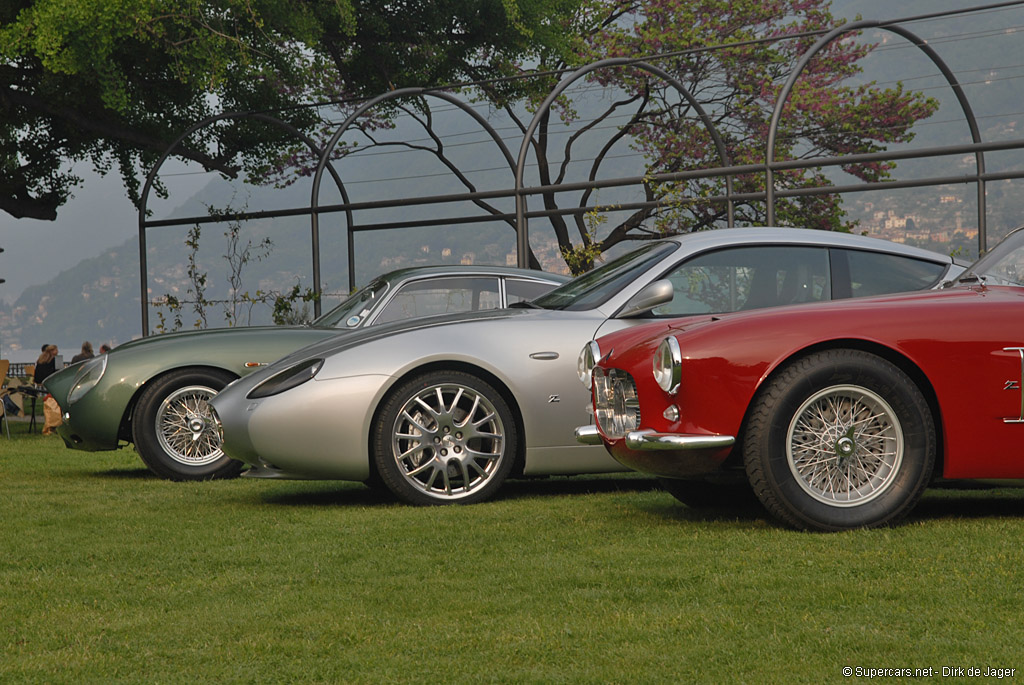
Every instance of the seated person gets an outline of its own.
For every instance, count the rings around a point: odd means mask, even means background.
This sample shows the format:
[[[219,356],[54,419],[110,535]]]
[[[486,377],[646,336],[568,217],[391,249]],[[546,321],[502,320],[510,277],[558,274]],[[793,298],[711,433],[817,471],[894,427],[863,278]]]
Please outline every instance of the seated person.
[[[42,383],[47,377],[56,371],[56,358],[58,354],[58,346],[49,344],[42,347],[42,352],[37,360],[33,374],[33,382],[38,385]]]

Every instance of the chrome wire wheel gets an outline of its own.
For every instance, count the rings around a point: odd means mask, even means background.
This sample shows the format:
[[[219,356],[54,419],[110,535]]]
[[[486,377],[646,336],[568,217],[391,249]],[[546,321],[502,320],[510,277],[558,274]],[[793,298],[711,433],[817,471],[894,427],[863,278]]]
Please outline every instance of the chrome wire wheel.
[[[416,490],[436,500],[460,500],[476,494],[499,472],[506,453],[506,426],[494,404],[482,393],[461,383],[441,383],[426,387],[410,396],[399,409],[393,425],[391,440],[392,457],[403,479]]]
[[[789,467],[799,486],[815,500],[836,507],[850,507],[862,505],[885,493],[897,478],[904,455],[903,431],[895,411],[882,397],[867,388],[855,385],[839,385],[826,388],[812,395],[799,407],[789,425],[786,440],[786,455]]]
[[[214,417],[207,403],[216,393],[214,389],[200,385],[189,385],[176,390],[165,397],[158,406],[155,417],[155,431],[160,444],[170,458],[186,466],[204,466],[222,458],[221,442]]]

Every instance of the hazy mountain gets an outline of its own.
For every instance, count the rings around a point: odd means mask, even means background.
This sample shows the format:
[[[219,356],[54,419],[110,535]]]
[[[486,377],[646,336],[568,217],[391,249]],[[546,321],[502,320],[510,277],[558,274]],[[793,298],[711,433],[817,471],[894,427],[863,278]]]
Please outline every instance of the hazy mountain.
[[[95,257],[88,258],[41,285],[28,287],[11,307],[0,305],[0,341],[5,356],[20,349],[34,356],[42,342],[56,342],[69,359],[82,341],[121,342],[141,334],[138,240],[134,238]],[[959,76],[983,128],[984,140],[1018,138],[1020,78],[1024,73],[1024,42],[1013,27],[1023,13],[1017,10],[914,23],[908,28],[924,36]],[[507,263],[515,250],[513,231],[506,225],[481,223],[454,227],[378,231],[356,234],[356,284],[362,284],[380,272],[417,263]],[[976,225],[975,186],[962,184],[942,188],[846,196],[846,207],[869,233],[927,227],[919,241],[942,250],[942,245],[929,243],[930,235],[953,235],[960,225]],[[880,49],[869,59],[867,79],[889,87],[899,82],[942,100],[940,113],[917,127],[915,146],[969,143],[966,123],[950,90],[916,47],[879,32]],[[296,284],[310,286],[311,252],[308,218],[254,221],[244,227],[242,243],[269,238],[274,244],[266,259],[245,265],[243,290],[285,290]],[[342,170],[354,201],[450,193],[460,190],[438,165],[426,158],[382,157],[353,157]],[[309,206],[309,180],[303,179],[290,189],[240,189],[215,181],[174,211],[173,216],[205,215],[207,205],[250,210]],[[147,234],[150,298],[168,294],[187,298],[188,272],[187,227],[151,229]],[[338,214],[321,219],[322,277],[325,293],[348,292],[346,229]],[[953,0],[904,0],[896,4],[869,0],[838,0],[832,4],[835,16],[889,19],[970,6]],[[198,267],[209,275],[208,299],[225,297],[228,268],[223,257],[228,251],[223,224],[202,227]],[[508,170],[468,146],[463,153],[451,146],[461,169],[482,170],[480,190],[511,186]],[[990,222],[1001,231],[1019,222],[1020,203],[1007,184],[989,186]],[[942,159],[900,164],[899,178],[970,172],[974,158]],[[356,218],[361,223],[401,222],[453,213],[452,207],[366,211]],[[549,268],[561,266],[549,237],[539,231],[530,242]],[[1023,166],[1017,152],[989,156],[989,169]],[[451,116],[440,124],[457,134],[463,124]],[[208,324],[221,326],[223,314],[212,308]],[[267,321],[267,311],[254,308],[252,322]],[[510,200],[496,203],[501,211],[513,211]],[[188,328],[196,317],[186,311],[182,317]],[[479,215],[481,210],[465,206],[464,214]],[[322,203],[333,202],[327,184]],[[151,311],[151,329],[157,325],[156,311]],[[505,142],[515,151],[518,137]]]

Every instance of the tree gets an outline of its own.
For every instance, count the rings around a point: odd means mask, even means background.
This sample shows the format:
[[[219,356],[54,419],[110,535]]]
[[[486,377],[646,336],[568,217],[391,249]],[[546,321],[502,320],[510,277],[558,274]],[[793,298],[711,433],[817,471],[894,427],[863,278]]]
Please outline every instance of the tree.
[[[642,57],[670,53],[672,57],[649,59],[682,83],[704,108],[724,140],[732,164],[763,164],[768,123],[780,89],[800,56],[814,43],[816,36],[782,39],[786,36],[829,29],[844,23],[831,17],[828,0],[646,0],[642,2],[594,0],[577,17],[575,59],[541,64],[542,69],[557,70],[611,57]],[[542,186],[569,179],[569,166],[580,159],[583,135],[620,117],[626,119],[588,161],[588,179],[598,178],[614,161],[610,154],[617,140],[626,141],[645,158],[647,175],[721,166],[709,133],[689,104],[665,82],[644,71],[627,67],[593,72],[588,82],[603,87],[607,103],[582,123],[573,104],[564,98],[543,121],[532,147]],[[787,105],[775,151],[776,160],[879,151],[887,144],[912,140],[912,124],[934,113],[937,102],[901,87],[879,88],[875,84],[849,85],[845,80],[862,72],[858,62],[876,46],[845,40],[833,42],[808,65]],[[706,178],[683,182],[642,184],[645,201],[676,201],[666,206],[640,209],[612,223],[591,213],[551,217],[551,225],[567,263],[578,273],[592,265],[593,258],[623,241],[649,239],[722,225],[726,210],[723,202],[701,202],[700,198],[724,195],[724,178]],[[776,224],[849,231],[839,196],[819,195],[776,200]],[[775,180],[779,187],[793,188],[828,185],[823,169],[787,171]],[[894,163],[846,165],[844,171],[867,182],[888,178]],[[736,223],[764,224],[766,203],[746,200],[736,207]],[[763,173],[736,178],[735,193],[765,191]],[[484,88],[494,101],[503,102],[523,130],[526,126],[504,94]],[[542,195],[545,209],[558,209],[559,196],[553,192]],[[552,142],[564,124],[577,124],[579,129]],[[593,201],[593,193],[583,192],[578,201],[583,208]],[[749,42],[764,37],[780,38],[771,42]]]
[[[551,29],[579,0],[416,0],[114,0],[86,3],[76,0],[11,0],[0,7],[0,208],[13,216],[52,220],[79,180],[68,169],[72,163],[86,161],[103,174],[117,166],[131,200],[138,201],[138,171],[148,169],[178,135],[206,116],[224,111],[272,111],[303,130],[312,130],[319,120],[311,110],[293,106],[312,97],[350,98],[376,94],[385,88],[434,85],[492,72],[489,60],[528,59],[565,41],[564,36]],[[245,169],[260,167],[292,139],[286,133],[251,121],[208,128],[178,151],[181,156],[232,177]]]

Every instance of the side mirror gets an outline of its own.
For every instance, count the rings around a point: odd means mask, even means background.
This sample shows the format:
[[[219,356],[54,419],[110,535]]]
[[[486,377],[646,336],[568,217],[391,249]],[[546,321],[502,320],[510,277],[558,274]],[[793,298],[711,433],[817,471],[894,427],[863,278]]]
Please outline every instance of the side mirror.
[[[646,313],[663,304],[670,302],[673,298],[674,288],[672,282],[666,279],[662,279],[650,283],[642,289],[627,302],[617,315],[618,319],[636,316]]]

